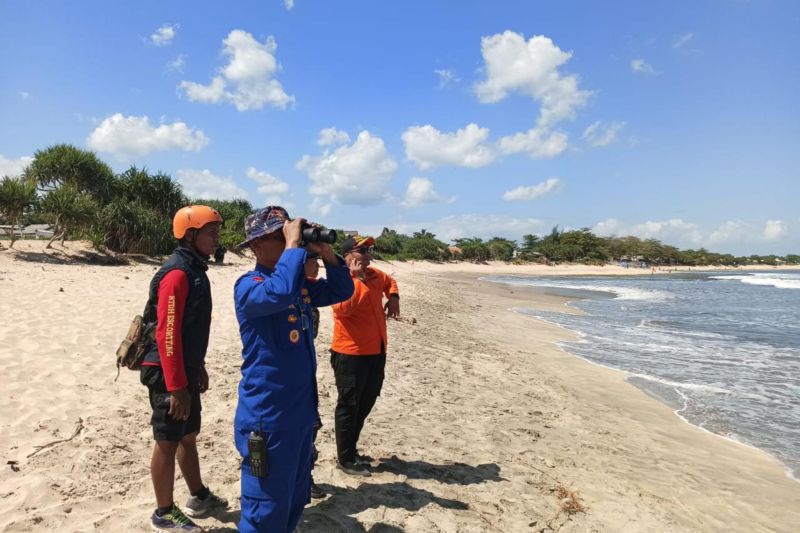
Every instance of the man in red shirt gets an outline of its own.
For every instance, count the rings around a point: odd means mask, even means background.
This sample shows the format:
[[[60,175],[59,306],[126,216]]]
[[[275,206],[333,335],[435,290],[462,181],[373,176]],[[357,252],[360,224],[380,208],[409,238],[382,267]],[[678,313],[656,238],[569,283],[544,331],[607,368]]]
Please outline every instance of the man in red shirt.
[[[155,442],[151,462],[151,475],[158,507],[151,517],[151,527],[157,531],[176,531],[185,532],[202,531],[174,504],[173,495],[176,458],[191,495],[184,508],[189,516],[202,516],[215,507],[227,507],[227,502],[211,492],[201,479],[196,440],[201,421],[200,394],[208,390],[209,380],[205,367],[205,357],[208,344],[212,307],[210,286],[206,273],[208,259],[219,246],[219,230],[222,219],[217,211],[207,206],[196,205],[181,208],[173,219],[173,234],[180,244],[152,279],[144,317],[145,324],[155,324],[155,337],[143,361],[140,380],[148,389],[152,413],[151,421]]]
[[[387,337],[386,318],[399,318],[399,292],[395,280],[389,275],[370,266],[372,245],[376,241],[371,237],[350,236],[342,242],[341,249],[355,286],[355,290],[351,298],[333,306],[334,328],[331,350],[331,363],[335,375],[338,397],[335,413],[335,429],[337,448],[337,467],[348,474],[366,476],[370,475],[363,460],[359,460],[357,445],[365,420],[373,407],[382,387],[386,357]]]

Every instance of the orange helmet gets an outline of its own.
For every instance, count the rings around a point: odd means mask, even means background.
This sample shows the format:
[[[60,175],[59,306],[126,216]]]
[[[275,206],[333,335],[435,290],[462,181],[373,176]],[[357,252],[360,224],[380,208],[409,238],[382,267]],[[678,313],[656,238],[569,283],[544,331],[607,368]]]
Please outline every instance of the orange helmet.
[[[207,206],[201,205],[193,205],[181,208],[175,215],[173,221],[173,233],[176,239],[182,239],[185,235],[187,230],[191,228],[199,229],[209,223],[215,222],[222,223],[222,218],[217,210]]]

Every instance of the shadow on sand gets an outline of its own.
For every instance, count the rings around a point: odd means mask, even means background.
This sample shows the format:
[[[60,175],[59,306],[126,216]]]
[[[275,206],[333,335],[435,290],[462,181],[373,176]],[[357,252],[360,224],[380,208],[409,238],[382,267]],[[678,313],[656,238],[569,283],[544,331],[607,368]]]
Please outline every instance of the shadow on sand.
[[[382,507],[404,509],[410,511],[417,511],[430,504],[435,504],[447,509],[462,510],[468,509],[468,505],[463,502],[439,497],[429,491],[416,488],[403,482],[381,484],[365,483],[354,489],[337,487],[325,484],[319,484],[330,496],[313,506],[306,508],[299,529],[302,533],[320,532],[333,533],[337,532],[348,533],[391,533],[404,531],[396,526],[380,523],[373,525],[367,530],[354,516],[368,509]]]
[[[374,473],[387,472],[406,476],[410,479],[431,479],[447,484],[467,485],[481,483],[485,481],[506,481],[500,475],[500,467],[492,462],[474,466],[462,463],[442,464],[434,464],[423,461],[407,461],[392,455],[392,457],[379,459],[378,465],[371,468]]]
[[[415,512],[430,504],[435,504],[445,509],[466,510],[470,507],[462,501],[439,497],[430,491],[414,487],[405,482],[365,483],[356,488],[339,487],[322,483],[318,485],[330,495],[323,500],[315,500],[306,508],[298,528],[300,533],[401,533],[404,529],[390,524],[375,523],[368,530],[354,516],[368,509],[383,507]],[[488,481],[506,481],[500,475],[500,467],[492,462],[475,466],[462,463],[434,464],[419,460],[407,461],[394,456],[380,459],[371,469],[374,473],[389,473],[405,476],[409,479],[427,479],[453,485],[464,485],[477,484]],[[240,516],[240,511],[231,511],[214,515],[220,520],[233,526],[210,529],[215,532],[234,532]]]

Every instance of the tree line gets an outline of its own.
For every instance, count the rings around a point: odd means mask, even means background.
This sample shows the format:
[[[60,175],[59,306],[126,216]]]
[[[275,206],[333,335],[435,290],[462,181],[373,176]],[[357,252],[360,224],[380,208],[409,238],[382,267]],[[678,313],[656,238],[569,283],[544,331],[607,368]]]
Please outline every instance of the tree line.
[[[521,242],[498,237],[485,240],[477,237],[456,239],[449,246],[424,229],[407,236],[386,227],[376,241],[376,252],[388,259],[461,260],[481,262],[490,260],[512,262],[520,262],[605,264],[609,262],[626,262],[636,265],[678,266],[723,265],[731,266],[753,264],[800,264],[800,255],[790,254],[785,256],[767,255],[738,256],[712,252],[703,248],[683,250],[664,244],[656,239],[642,239],[633,236],[617,237],[601,237],[592,233],[590,229],[564,230],[554,227],[549,234],[542,236],[532,234],[524,235]]]
[[[17,177],[4,176],[0,182],[0,219],[11,228],[11,247],[18,236],[18,228],[29,224],[46,223],[53,227],[53,235],[47,246],[57,239],[87,239],[96,247],[127,254],[165,255],[175,246],[171,231],[172,217],[179,208],[190,203],[207,204],[219,210],[224,220],[220,235],[222,245],[231,250],[242,239],[244,218],[255,209],[246,199],[228,200],[187,198],[182,189],[169,175],[133,166],[117,174],[94,153],[68,144],[58,144],[36,152],[30,165]],[[376,239],[375,255],[382,259],[397,260],[469,261],[572,262],[603,264],[613,261],[627,261],[638,264],[667,265],[689,265],[800,264],[800,255],[737,256],[712,252],[703,248],[682,250],[654,239],[642,239],[631,236],[599,237],[588,229],[564,230],[554,227],[548,235],[525,234],[519,242],[499,237],[486,240],[476,237],[456,239],[449,245],[424,229],[407,236],[386,227]]]

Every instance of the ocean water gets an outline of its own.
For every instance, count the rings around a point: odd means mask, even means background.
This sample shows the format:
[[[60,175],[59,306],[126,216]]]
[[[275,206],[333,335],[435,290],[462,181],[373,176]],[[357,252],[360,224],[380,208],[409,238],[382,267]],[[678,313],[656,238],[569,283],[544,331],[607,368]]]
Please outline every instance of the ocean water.
[[[482,279],[506,284],[542,287],[547,292],[579,298],[569,304],[587,313],[581,315],[525,309],[516,310],[560,325],[579,334],[579,340],[561,344],[569,352],[596,363],[628,372],[627,380],[675,409],[676,414],[690,423],[717,434],[770,452],[785,465],[790,476],[800,480],[800,270],[766,272],[706,273],[698,272],[630,278],[590,277],[575,278],[489,277]]]

